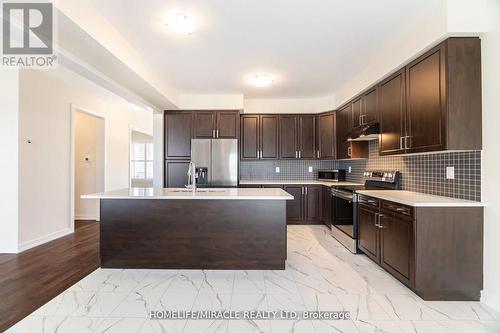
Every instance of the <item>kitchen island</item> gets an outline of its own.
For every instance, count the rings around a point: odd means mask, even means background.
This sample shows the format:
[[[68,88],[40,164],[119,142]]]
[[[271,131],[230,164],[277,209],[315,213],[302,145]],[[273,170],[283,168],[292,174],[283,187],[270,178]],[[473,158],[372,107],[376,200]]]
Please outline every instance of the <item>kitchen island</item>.
[[[149,188],[133,188],[81,196],[84,199],[100,199],[100,246],[101,268],[154,268],[177,269],[284,269],[286,257],[286,200],[293,200],[293,196],[280,189],[270,188],[263,189],[241,188],[219,189],[199,189],[195,192],[186,189],[174,188],[157,189]]]

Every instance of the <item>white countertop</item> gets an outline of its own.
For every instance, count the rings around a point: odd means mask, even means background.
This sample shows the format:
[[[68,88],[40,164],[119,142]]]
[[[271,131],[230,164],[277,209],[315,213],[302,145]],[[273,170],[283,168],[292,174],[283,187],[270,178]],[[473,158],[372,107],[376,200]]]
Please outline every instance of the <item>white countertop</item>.
[[[240,180],[240,185],[316,185],[335,186],[346,186],[361,185],[363,184],[343,181],[339,182],[333,182],[313,180]]]
[[[283,190],[278,188],[214,188],[206,189],[208,188],[198,189],[194,194],[192,191],[182,188],[128,188],[108,192],[84,195],[81,196],[82,199],[172,199],[225,200],[293,200],[294,197]]]
[[[458,199],[416,192],[399,190],[358,190],[357,193],[373,197],[406,205],[416,207],[485,207],[484,203],[480,202]]]

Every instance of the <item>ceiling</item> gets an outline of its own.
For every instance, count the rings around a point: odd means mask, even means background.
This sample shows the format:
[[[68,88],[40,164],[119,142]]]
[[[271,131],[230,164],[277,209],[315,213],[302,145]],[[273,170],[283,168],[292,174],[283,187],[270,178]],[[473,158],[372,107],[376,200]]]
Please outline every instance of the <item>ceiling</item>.
[[[115,26],[151,67],[169,83],[184,94],[244,94],[246,98],[301,98],[322,96],[334,93],[347,80],[370,64],[370,58],[388,46],[396,35],[412,30],[442,4],[442,0],[419,0],[417,6],[415,1],[398,0],[201,0],[166,1],[156,0],[141,1],[133,0],[90,0],[108,21]],[[195,16],[198,22],[198,29],[190,36],[175,35],[164,27],[162,18],[166,13],[176,10],[185,11]],[[269,88],[254,88],[244,80],[248,75],[263,72],[271,74],[277,79]]]

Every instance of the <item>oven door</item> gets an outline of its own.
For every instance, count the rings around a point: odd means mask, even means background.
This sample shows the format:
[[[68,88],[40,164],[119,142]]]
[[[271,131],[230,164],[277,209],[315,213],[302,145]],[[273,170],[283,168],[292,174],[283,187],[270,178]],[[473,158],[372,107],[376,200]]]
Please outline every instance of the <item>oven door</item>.
[[[354,222],[354,214],[355,196],[351,193],[334,189],[332,192],[332,228],[336,228],[348,236],[353,239],[357,238],[357,233],[355,229]]]

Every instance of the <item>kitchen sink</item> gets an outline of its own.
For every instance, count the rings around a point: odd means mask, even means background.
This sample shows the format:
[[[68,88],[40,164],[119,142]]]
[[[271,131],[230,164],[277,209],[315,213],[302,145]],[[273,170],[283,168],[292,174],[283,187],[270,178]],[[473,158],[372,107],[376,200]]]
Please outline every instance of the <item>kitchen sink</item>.
[[[197,188],[196,193],[220,193],[226,191],[222,189],[198,189]],[[168,192],[179,193],[188,193],[193,191],[189,189],[171,189],[173,190],[168,190]]]

